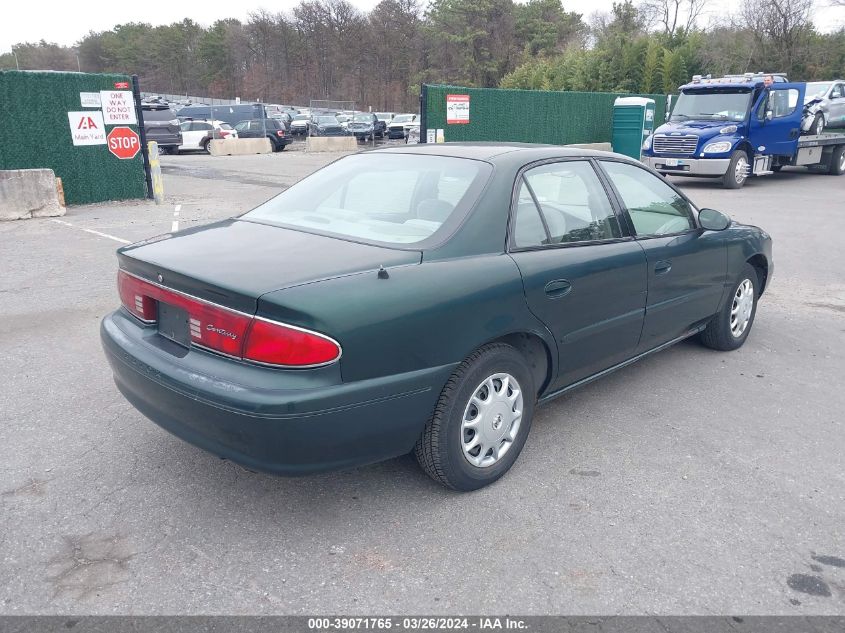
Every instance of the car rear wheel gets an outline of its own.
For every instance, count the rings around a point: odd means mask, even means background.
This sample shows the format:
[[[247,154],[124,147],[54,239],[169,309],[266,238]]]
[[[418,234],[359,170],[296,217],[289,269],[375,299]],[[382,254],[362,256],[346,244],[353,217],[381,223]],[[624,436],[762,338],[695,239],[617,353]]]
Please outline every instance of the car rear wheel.
[[[515,348],[503,343],[495,343],[481,347],[461,363],[449,379],[441,394],[430,419],[417,442],[414,450],[417,461],[429,476],[447,487],[461,491],[471,491],[493,483],[508,471],[516,460],[526,441],[532,421],[536,398],[533,376],[524,358]]]
[[[747,179],[749,168],[748,155],[742,150],[736,150],[732,154],[728,168],[726,172],[722,177],[722,182],[725,188],[733,189],[737,189],[742,187]]]
[[[211,153],[210,146],[210,139],[204,139],[202,142],[201,147],[203,151],[210,154]]]
[[[731,294],[723,307],[713,318],[701,334],[700,339],[705,346],[722,351],[729,351],[737,349],[743,345],[748,336],[754,321],[759,295],[759,278],[756,270],[752,265],[746,263],[737,280],[733,286]]]

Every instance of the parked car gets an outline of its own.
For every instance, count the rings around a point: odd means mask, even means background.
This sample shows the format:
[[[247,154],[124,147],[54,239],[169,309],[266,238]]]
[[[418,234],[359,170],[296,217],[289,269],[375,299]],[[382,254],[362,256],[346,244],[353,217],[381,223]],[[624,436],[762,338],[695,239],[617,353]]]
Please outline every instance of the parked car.
[[[392,119],[391,123],[387,126],[388,138],[393,139],[405,138],[410,124],[417,120],[417,114],[398,114]]]
[[[283,151],[293,140],[290,134],[288,134],[283,123],[279,119],[269,118],[264,119],[253,119],[239,122],[233,127],[238,134],[238,138],[260,138],[265,137],[270,140],[273,151]]]
[[[806,90],[804,100],[805,108],[801,126],[803,131],[813,135],[821,134],[826,127],[845,127],[845,80],[836,80],[828,82],[810,82],[806,84]]]
[[[309,136],[344,136],[348,135],[348,131],[343,128],[338,120],[335,116],[318,115],[308,122]]]
[[[373,141],[377,136],[380,140],[384,138],[386,131],[384,122],[378,120],[375,114],[371,113],[359,113],[354,115],[353,119],[348,123],[347,130],[356,137],[360,141],[368,140]]]
[[[233,126],[243,120],[268,118],[264,104],[234,104],[230,105],[200,105],[186,106],[177,113],[180,120],[198,119],[203,120],[218,120],[226,122]]]
[[[396,113],[388,112],[376,112],[376,117],[385,124],[385,130],[394,117]]]
[[[354,115],[350,114],[339,113],[334,116],[343,129],[348,129],[348,125],[351,121]]]
[[[175,112],[166,105],[149,103],[142,105],[142,112],[144,123],[144,128],[147,142],[154,141],[158,144],[161,153],[175,152],[183,142],[179,121]]]
[[[527,439],[536,405],[696,334],[705,346],[724,351],[740,348],[752,330],[758,299],[770,283],[773,271],[771,238],[762,229],[733,222],[717,210],[698,208],[681,190],[638,162],[616,154],[571,148],[509,144],[439,144],[393,147],[350,155],[328,165],[242,216],[120,248],[118,284],[122,307],[103,318],[100,336],[118,388],[135,407],[160,426],[199,447],[254,469],[290,475],[349,467],[414,452],[423,469],[436,480],[458,490],[474,490],[497,480],[512,466]]]
[[[416,121],[408,128],[405,142],[406,140],[406,144],[415,144],[420,143],[420,132],[421,126],[419,121]]]
[[[298,114],[293,117],[291,124],[290,131],[292,135],[305,135],[308,131],[308,124],[310,120],[310,115],[306,114]]]
[[[194,120],[190,121],[185,121],[180,124],[183,142],[178,148],[178,151],[201,150],[208,152],[210,141],[214,139],[238,138],[238,133],[227,123],[220,121],[203,121]]]

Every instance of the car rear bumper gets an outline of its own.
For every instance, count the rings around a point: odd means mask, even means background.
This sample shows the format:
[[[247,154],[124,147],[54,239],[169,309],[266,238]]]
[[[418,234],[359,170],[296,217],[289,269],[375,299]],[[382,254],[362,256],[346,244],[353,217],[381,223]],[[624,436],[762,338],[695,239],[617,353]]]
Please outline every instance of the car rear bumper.
[[[663,174],[695,176],[721,176],[726,173],[730,162],[730,158],[708,159],[710,158],[699,159],[683,157],[643,156],[641,160],[646,165]],[[670,161],[678,161],[676,166],[666,165]]]
[[[181,133],[177,134],[169,133],[151,133],[148,131],[146,136],[147,142],[154,141],[160,146],[178,146],[182,145],[183,141]]]
[[[117,387],[130,403],[153,422],[178,437],[198,447],[253,469],[279,474],[296,475],[368,464],[410,452],[432,411],[443,386],[455,367],[451,365],[352,383],[341,383],[307,387],[309,370],[298,370],[296,389],[285,389],[283,384],[292,371],[264,368],[233,361],[199,350],[190,350],[180,359],[151,344],[151,338],[161,339],[152,328],[141,326],[121,309],[106,316],[101,323],[101,341]],[[232,379],[233,363],[242,366],[244,377]],[[268,376],[274,388],[266,388]]]
[[[404,129],[394,129],[390,128],[392,129],[388,129],[388,138],[404,138],[405,134]]]

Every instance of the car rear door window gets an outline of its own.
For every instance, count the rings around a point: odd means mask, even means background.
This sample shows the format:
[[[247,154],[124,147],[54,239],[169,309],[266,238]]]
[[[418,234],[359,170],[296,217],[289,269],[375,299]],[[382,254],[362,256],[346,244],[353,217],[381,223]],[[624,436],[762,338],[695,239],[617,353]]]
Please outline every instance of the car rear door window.
[[[664,235],[684,232],[695,228],[692,210],[689,203],[675,190],[661,179],[645,169],[627,163],[612,161],[602,161],[601,164],[618,192],[629,215],[637,235]]]
[[[586,161],[566,161],[542,165],[527,171],[521,178],[517,199],[516,219],[514,227],[514,242],[517,247],[525,247],[605,240],[621,238],[622,234],[618,219],[599,179],[590,163]]]

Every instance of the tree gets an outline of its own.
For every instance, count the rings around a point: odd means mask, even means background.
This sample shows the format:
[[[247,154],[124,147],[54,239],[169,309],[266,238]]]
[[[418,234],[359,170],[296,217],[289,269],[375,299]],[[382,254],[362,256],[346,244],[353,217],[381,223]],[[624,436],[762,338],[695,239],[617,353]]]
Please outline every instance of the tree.
[[[689,33],[706,7],[707,0],[644,0],[639,8],[649,23],[659,25],[664,35],[672,38],[681,33]]]
[[[514,25],[514,6],[512,0],[433,0],[426,15],[425,35],[430,39],[431,49],[429,59],[431,70],[441,77],[442,81],[463,83],[472,86],[496,86],[504,75],[514,67],[516,56]]]
[[[740,26],[752,34],[756,43],[755,58],[763,62],[760,67],[790,73],[794,71],[798,73],[804,70],[808,47],[813,30],[810,20],[813,0],[748,0],[743,3],[739,14]]]
[[[580,14],[566,12],[560,0],[530,0],[525,5],[515,5],[515,35],[520,46],[527,56],[548,56],[561,52],[571,45],[582,46],[587,29]]]

